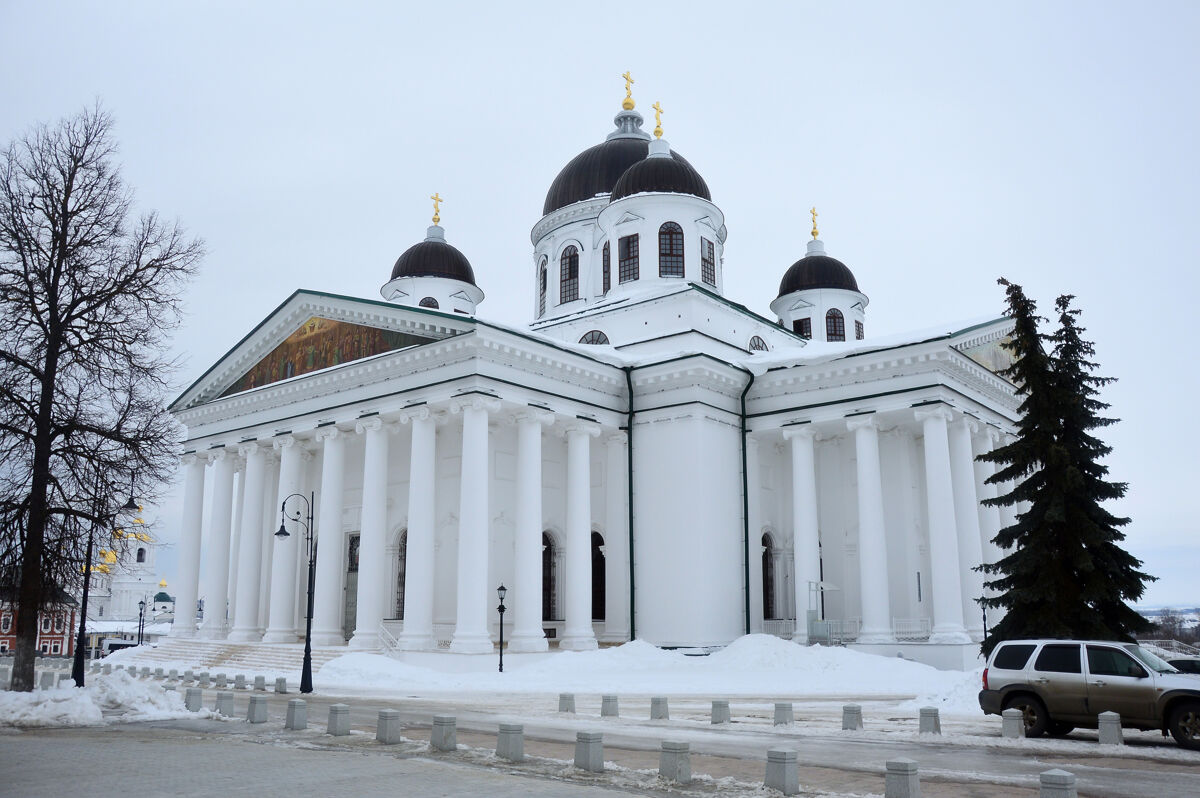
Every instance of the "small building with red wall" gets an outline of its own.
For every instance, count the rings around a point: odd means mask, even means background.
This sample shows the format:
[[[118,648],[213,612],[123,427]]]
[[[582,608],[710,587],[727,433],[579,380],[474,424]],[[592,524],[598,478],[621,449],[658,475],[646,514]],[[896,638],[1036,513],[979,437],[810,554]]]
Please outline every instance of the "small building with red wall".
[[[51,588],[52,597],[41,609],[39,613],[37,647],[38,654],[42,656],[74,656],[74,637],[78,623],[78,606],[75,600],[59,588]],[[8,655],[15,649],[18,608],[16,601],[16,589],[12,586],[0,586],[0,656]]]

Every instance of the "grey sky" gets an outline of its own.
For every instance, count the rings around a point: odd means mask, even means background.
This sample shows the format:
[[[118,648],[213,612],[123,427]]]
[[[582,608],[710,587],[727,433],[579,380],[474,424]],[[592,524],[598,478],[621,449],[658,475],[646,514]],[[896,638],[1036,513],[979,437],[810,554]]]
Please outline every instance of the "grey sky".
[[[604,139],[623,94],[620,72],[632,70],[639,111],[660,100],[666,137],[702,173],[727,219],[726,294],[765,316],[785,268],[802,255],[814,204],[828,252],[849,264],[868,297],[868,337],[1002,311],[1001,274],[1024,285],[1048,315],[1059,292],[1075,293],[1104,374],[1121,378],[1104,394],[1123,423],[1105,432],[1113,478],[1131,482],[1130,495],[1113,510],[1132,516],[1128,546],[1162,580],[1148,589],[1146,603],[1200,602],[1193,582],[1200,551],[1188,498],[1197,474],[1196,368],[1178,353],[1190,346],[1200,240],[1189,229],[1199,217],[1198,4],[1188,3],[678,3],[622,5],[485,3],[32,3],[0,2],[0,140],[8,141],[36,121],[51,122],[100,98],[116,119],[124,173],[142,205],[181,219],[211,251],[186,299],[190,315],[176,342],[186,361],[178,383],[188,384],[298,287],[376,298],[398,254],[424,236],[434,190],[447,199],[441,214],[448,239],[469,257],[486,297],[479,315],[519,325],[530,318],[533,270],[529,234],[554,174],[576,153]],[[179,507],[167,502],[160,510],[162,535],[174,537]]]

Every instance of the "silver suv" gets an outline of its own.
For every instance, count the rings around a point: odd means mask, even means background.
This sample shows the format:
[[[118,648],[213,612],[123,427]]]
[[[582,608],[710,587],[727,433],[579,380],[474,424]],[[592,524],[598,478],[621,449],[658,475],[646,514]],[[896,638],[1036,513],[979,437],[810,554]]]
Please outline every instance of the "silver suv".
[[[1184,675],[1155,655],[1135,644],[1103,641],[1043,640],[1016,640],[1001,642],[992,652],[983,674],[983,689],[977,698],[985,714],[1000,714],[1004,709],[1015,708],[1023,712],[1027,737],[1064,736],[1077,727],[1097,728],[1099,712],[1111,711],[1119,713],[1124,728],[1168,730],[1180,746],[1200,750],[1200,688],[1195,677]]]

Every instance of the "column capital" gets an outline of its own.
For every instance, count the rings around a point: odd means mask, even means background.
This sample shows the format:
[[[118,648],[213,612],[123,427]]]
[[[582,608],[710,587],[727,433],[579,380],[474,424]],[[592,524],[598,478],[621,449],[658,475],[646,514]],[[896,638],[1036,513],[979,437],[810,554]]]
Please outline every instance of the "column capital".
[[[627,441],[627,435],[625,431],[619,430],[605,435],[603,441],[606,445],[624,445]]]
[[[498,412],[501,408],[501,403],[498,398],[474,394],[459,397],[455,397],[451,400],[450,409],[452,413],[461,413],[468,409],[481,410],[490,414]]]
[[[562,429],[564,435],[568,436],[576,434],[583,434],[592,437],[596,437],[601,433],[601,428],[599,424],[594,422],[572,421],[563,425]]]
[[[783,428],[783,438],[788,441],[796,439],[807,440],[816,440],[817,432],[810,423],[806,425],[788,428]]]
[[[940,419],[948,423],[954,419],[954,414],[950,409],[944,406],[931,407],[933,408],[915,410],[914,415],[915,420],[919,422],[924,422],[928,420]]]
[[[357,420],[355,424],[355,431],[359,434],[363,434],[369,431],[377,431],[383,428],[383,420],[377,416]]]
[[[875,414],[871,413],[846,419],[847,429],[852,432],[868,429],[878,430],[879,426]]]
[[[402,424],[406,424],[415,421],[421,421],[429,419],[433,414],[428,405],[425,404],[404,409],[397,417],[397,423]]]
[[[955,426],[965,427],[969,434],[973,435],[980,430],[981,424],[978,420],[970,416],[964,414],[959,418],[951,423]]]
[[[262,448],[257,441],[252,441],[239,444],[237,448],[238,456],[244,459],[254,454],[259,452]]]
[[[222,447],[222,448],[210,450],[205,454],[208,464],[215,464],[226,460],[229,454],[226,448]]]
[[[334,440],[344,433],[335,425],[328,425],[330,426],[321,427],[316,430],[314,434],[315,441],[322,443],[328,440]]]
[[[186,467],[191,466],[200,461],[200,457],[194,453],[188,453],[180,456],[179,458],[179,462],[182,467]]]
[[[544,426],[551,426],[555,421],[555,416],[551,411],[534,407],[527,407],[515,413],[513,417],[514,421],[519,424],[526,423],[534,423]]]
[[[282,451],[291,447],[296,444],[297,440],[293,435],[288,434],[274,438],[272,442],[272,448],[276,451]]]

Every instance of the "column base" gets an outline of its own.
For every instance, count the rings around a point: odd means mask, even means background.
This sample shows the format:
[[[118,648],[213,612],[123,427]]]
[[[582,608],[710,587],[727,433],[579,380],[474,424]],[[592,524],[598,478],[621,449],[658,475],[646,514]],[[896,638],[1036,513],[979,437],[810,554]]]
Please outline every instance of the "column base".
[[[512,653],[546,652],[549,648],[548,641],[544,633],[537,633],[514,633],[513,637],[507,643],[507,650]]]
[[[217,625],[204,624],[198,632],[197,637],[208,640],[225,640],[229,634],[229,629],[225,624]]]
[[[491,639],[486,635],[456,635],[452,638],[449,651],[453,653],[476,654],[490,654],[495,652],[495,647]]]
[[[358,650],[378,650],[382,648],[380,636],[377,632],[369,633],[356,631],[348,643],[348,648]]]
[[[965,630],[960,629],[956,630],[950,630],[934,631],[929,638],[928,643],[933,644],[970,644],[972,640]]]
[[[181,626],[173,622],[169,637],[177,638],[195,638],[197,635],[194,626],[190,628],[187,624]]]
[[[598,648],[597,641],[593,635],[577,635],[573,636],[566,636],[559,642],[559,650],[581,651],[594,650]]]
[[[437,646],[436,641],[431,633],[415,633],[410,635],[402,634],[397,640],[398,646],[401,650],[408,651],[422,651],[435,650]]]
[[[889,631],[873,631],[869,632],[863,631],[854,642],[862,644],[890,644],[896,642],[893,634]]]
[[[247,642],[254,643],[261,642],[262,638],[262,631],[258,629],[241,629],[235,628],[229,634],[227,638],[227,642]]]
[[[339,630],[335,631],[318,631],[314,630],[312,634],[312,644],[316,646],[341,646],[346,644],[346,640],[343,633]]]
[[[976,627],[972,628],[968,628],[967,633],[973,643],[974,642],[979,643],[983,641],[984,637],[984,633],[982,627]]]
[[[269,630],[264,635],[261,642],[266,643],[294,643],[298,641],[298,636],[294,630]]]
[[[802,646],[808,646],[808,636],[806,630],[802,631],[798,630],[793,632],[792,642]]]

